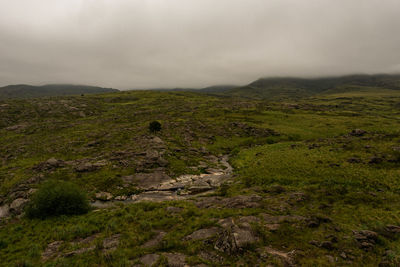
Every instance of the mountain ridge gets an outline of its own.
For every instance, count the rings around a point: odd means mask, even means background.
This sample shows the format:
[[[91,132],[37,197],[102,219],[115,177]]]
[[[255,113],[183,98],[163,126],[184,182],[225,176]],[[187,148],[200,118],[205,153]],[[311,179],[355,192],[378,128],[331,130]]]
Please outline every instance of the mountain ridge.
[[[101,87],[97,86],[82,85],[68,84],[49,84],[38,86],[26,84],[15,84],[13,85],[8,85],[0,88],[0,99],[11,99],[15,98],[18,99],[43,97],[52,96],[63,96],[67,95],[88,94],[103,93],[114,92],[118,92],[118,89]]]

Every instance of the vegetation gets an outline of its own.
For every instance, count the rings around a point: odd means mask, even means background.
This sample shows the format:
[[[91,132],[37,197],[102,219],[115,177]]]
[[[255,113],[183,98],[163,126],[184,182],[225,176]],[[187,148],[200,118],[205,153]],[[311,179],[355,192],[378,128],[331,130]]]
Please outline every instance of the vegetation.
[[[88,200],[85,194],[74,184],[67,182],[50,180],[44,183],[32,197],[32,198],[26,209],[26,215],[30,218],[39,218],[43,219],[49,217],[63,215],[69,215],[84,214],[88,212],[90,208]]]
[[[149,124],[149,128],[150,132],[155,133],[160,131],[161,129],[161,123],[157,121],[154,121]]]
[[[162,173],[174,178],[184,174],[201,174],[218,167],[212,159],[227,155],[234,169],[231,179],[217,190],[188,200],[135,203],[124,201],[80,215],[50,217],[44,220],[13,216],[0,225],[0,266],[65,266],[129,266],[140,263],[143,256],[158,254],[157,264],[165,263],[168,253],[182,253],[191,267],[200,264],[215,266],[281,266],[293,264],[301,266],[397,266],[400,262],[400,161],[400,91],[389,87],[359,85],[352,82],[304,98],[280,97],[274,100],[188,92],[131,91],[81,97],[58,97],[0,102],[0,177],[1,203],[10,205],[29,189],[39,187],[46,180],[71,182],[86,192],[93,202],[101,192],[110,193],[113,197],[134,195],[143,191],[136,182],[126,185],[129,177],[142,174]],[[199,240],[187,238],[195,231],[218,227],[223,229],[224,221],[233,218],[239,226],[239,220],[245,220],[258,240],[232,253],[214,249],[225,233]],[[163,129],[155,136],[149,134],[149,121],[161,120]],[[145,245],[157,237],[160,232],[165,233],[154,246]],[[51,244],[57,247],[51,255]]]

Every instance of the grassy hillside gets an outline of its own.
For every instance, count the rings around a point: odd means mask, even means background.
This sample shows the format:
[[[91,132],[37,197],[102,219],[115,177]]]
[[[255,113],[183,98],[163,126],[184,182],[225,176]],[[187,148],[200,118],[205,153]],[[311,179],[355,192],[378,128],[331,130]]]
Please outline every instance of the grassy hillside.
[[[38,86],[26,85],[23,84],[19,85],[9,85],[4,87],[0,87],[0,99],[14,99],[18,98],[20,99],[29,98],[33,98],[49,96],[77,95],[82,94],[104,93],[109,92],[117,92],[118,90],[110,88],[105,88],[92,86],[80,85],[59,85],[54,84],[50,85]]]
[[[108,94],[0,101],[0,211],[29,199],[45,180],[66,180],[78,185],[92,200],[102,204],[84,215],[55,217],[42,220],[25,218],[17,208],[1,219],[0,234],[0,266],[151,266],[293,266],[397,266],[400,262],[400,90],[382,89],[373,84],[368,86],[353,85],[353,90],[331,90],[298,100],[268,100],[209,95],[192,92],[131,91]],[[224,183],[214,190],[195,192],[193,188],[171,189],[167,198],[134,202],[150,190],[146,184],[158,177],[180,178],[189,174],[197,177],[226,171],[220,163],[225,154],[234,170]],[[161,123],[162,131],[150,134],[148,124],[155,120]],[[197,190],[208,186],[197,183]]]

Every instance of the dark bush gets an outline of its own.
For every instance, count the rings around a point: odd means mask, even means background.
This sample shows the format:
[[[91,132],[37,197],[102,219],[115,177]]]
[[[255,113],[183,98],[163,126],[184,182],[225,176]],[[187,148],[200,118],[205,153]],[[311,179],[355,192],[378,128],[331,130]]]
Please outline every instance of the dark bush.
[[[30,218],[39,218],[43,219],[49,217],[61,215],[68,215],[83,214],[88,212],[90,208],[88,200],[85,193],[84,193],[75,185],[69,182],[61,181],[48,181],[41,186],[38,191],[34,193],[31,200],[28,204],[26,210],[26,215]]]
[[[149,128],[150,132],[154,133],[160,131],[161,129],[161,123],[157,121],[154,121],[149,124]]]

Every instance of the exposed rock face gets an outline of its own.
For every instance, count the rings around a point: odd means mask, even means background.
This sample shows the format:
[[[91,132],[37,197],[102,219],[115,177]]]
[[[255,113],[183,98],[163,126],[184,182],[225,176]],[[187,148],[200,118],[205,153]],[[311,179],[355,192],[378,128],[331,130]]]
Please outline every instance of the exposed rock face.
[[[232,168],[228,162],[228,156],[224,156],[220,158],[219,164],[223,165],[225,169],[211,174],[189,175],[182,175],[174,179],[170,177],[161,169],[155,169],[155,171],[151,173],[139,173],[132,175],[122,177],[124,187],[134,185],[145,192],[134,195],[124,197],[120,196],[117,200],[133,202],[146,201],[155,201],[155,202],[186,199],[194,195],[210,191],[216,189],[222,184],[231,178]],[[218,198],[218,200],[228,207],[255,207],[260,205],[255,202],[260,200],[260,197],[254,197],[240,196],[233,199]],[[91,204],[98,208],[103,208],[108,206],[98,201]],[[205,200],[205,205],[214,203],[214,199]]]

